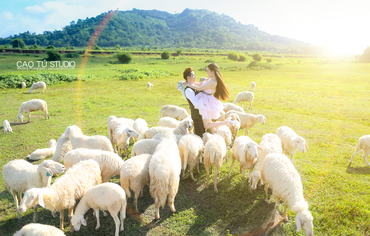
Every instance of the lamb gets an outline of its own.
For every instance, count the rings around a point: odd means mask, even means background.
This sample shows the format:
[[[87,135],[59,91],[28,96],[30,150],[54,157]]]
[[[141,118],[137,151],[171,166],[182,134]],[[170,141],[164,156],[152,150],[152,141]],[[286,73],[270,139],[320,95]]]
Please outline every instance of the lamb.
[[[25,82],[21,82],[21,86],[22,90],[24,88],[26,88],[26,83]]]
[[[22,229],[16,232],[13,236],[65,236],[64,232],[57,228],[53,226],[49,225],[33,223],[31,223],[22,227]]]
[[[250,85],[251,91],[254,91],[256,87],[256,84],[253,80]]]
[[[189,116],[188,111],[187,113],[186,109],[173,105],[166,105],[162,107],[160,111],[160,116],[159,118],[167,116],[172,117],[176,119],[181,121]]]
[[[28,162],[24,160],[13,160],[4,165],[2,174],[5,185],[7,189],[13,196],[17,212],[18,219],[22,219],[18,206],[17,191],[20,202],[22,199],[22,193],[26,192],[29,189],[37,187],[45,187],[50,186],[52,175],[62,173],[66,170],[63,164],[58,163],[51,160],[44,160],[41,164],[37,165],[33,165]],[[38,208],[35,208],[34,213],[33,221],[36,222],[37,218],[36,213]]]
[[[115,222],[116,228],[115,232],[115,236],[119,236],[119,232],[124,230],[124,220],[126,217],[126,196],[125,192],[119,185],[112,183],[104,183],[99,185],[91,187],[87,190],[77,206],[74,214],[71,219],[71,223],[74,230],[79,231],[82,223],[82,225],[87,226],[86,220],[84,218],[84,214],[91,208],[94,210],[97,221],[97,225],[95,229],[100,229],[99,209],[108,210]],[[120,212],[120,221],[118,218],[118,212]],[[119,226],[121,222],[120,230],[119,231]]]
[[[133,128],[138,134],[139,136],[137,139],[138,141],[144,138],[144,134],[147,129],[148,131],[148,126],[147,122],[143,119],[142,118],[138,118],[134,121]]]
[[[17,123],[19,118],[22,123],[23,121],[23,113],[28,113],[28,121],[26,122],[30,122],[31,121],[30,116],[30,112],[36,111],[39,110],[43,111],[45,115],[45,119],[50,119],[50,117],[48,113],[47,106],[46,102],[40,99],[33,99],[26,102],[23,102],[20,106],[18,112],[17,121]]]
[[[166,127],[171,128],[175,128],[179,126],[180,122],[181,121],[176,120],[175,118],[169,117],[164,117],[160,118],[160,119],[158,123],[158,126]]]
[[[135,143],[132,147],[131,154],[131,158],[142,154],[153,154],[160,141],[155,139],[144,139]]]
[[[181,121],[178,127],[174,129],[165,127],[160,127],[162,126],[157,127],[153,127],[145,131],[144,135],[146,139],[150,139],[151,138],[155,135],[159,133],[162,133],[167,131],[171,131],[176,135],[184,135],[188,133],[192,128],[192,121],[188,119],[185,119]]]
[[[125,156],[128,157],[128,150],[130,138],[138,138],[138,134],[134,129],[130,128],[127,124],[123,123],[119,123],[117,124],[116,124],[113,130],[113,140],[112,144],[114,148],[114,152],[116,152],[115,144],[116,146],[116,143],[118,147],[118,151],[119,155],[122,155],[121,151],[124,150]]]
[[[74,126],[68,126],[65,131],[64,133],[64,137],[66,138],[70,138],[72,149],[82,148],[97,149],[113,152],[113,148],[111,143],[107,137],[101,135],[87,136],[83,135],[80,130],[77,126],[73,125]]]
[[[190,170],[190,175],[192,180],[195,181],[195,180],[193,176],[193,169],[197,164],[197,169],[199,174],[199,162],[203,152],[204,148],[203,142],[201,138],[197,135],[193,134],[186,134],[179,140],[178,145],[181,160],[182,168],[182,176],[184,180],[185,178],[185,171],[187,167],[187,166],[189,162]]]
[[[370,165],[370,164],[367,159],[367,157],[370,153],[370,135],[363,135],[358,141],[358,143],[355,149],[355,151],[350,161],[350,163],[351,165],[354,157],[357,153],[358,152],[362,150],[364,151],[363,157],[369,167]]]
[[[224,106],[223,110],[225,113],[231,110],[240,112],[245,113],[244,109],[241,107],[232,103],[223,103],[223,108]]]
[[[293,161],[294,154],[299,150],[303,153],[309,148],[307,144],[305,139],[303,137],[299,136],[290,128],[286,126],[281,126],[276,130],[276,134],[281,140],[282,147],[283,149],[283,153],[287,155],[291,154],[291,161]]]
[[[8,134],[6,133],[11,132],[13,133],[12,129],[8,120],[4,120],[3,124],[4,134]]]
[[[224,140],[220,135],[216,134],[204,133],[203,136],[203,141],[206,141],[204,148],[204,165],[206,169],[207,175],[207,182],[205,187],[208,188],[209,178],[209,168],[211,165],[215,165],[214,182],[214,189],[215,193],[218,193],[217,184],[217,176],[223,162],[223,158],[227,155],[227,148]]]
[[[114,176],[119,175],[121,168],[124,162],[121,157],[114,153],[108,151],[89,149],[83,148],[79,148],[71,151],[66,154],[64,158],[64,163],[66,170],[70,169],[74,165],[79,162],[83,160],[87,160],[92,159],[98,163],[101,171],[102,181],[103,183],[110,182],[110,178]]]
[[[250,104],[249,109],[252,109],[252,104],[254,97],[254,93],[249,91],[246,91],[238,93],[236,97],[233,102],[236,106],[239,102],[241,103],[241,107],[242,107],[244,102],[248,101]]]
[[[24,213],[29,208],[38,204],[43,207],[44,207],[53,212],[60,211],[60,229],[64,230],[64,209],[68,208],[68,213],[70,220],[73,214],[73,209],[76,201],[83,197],[88,188],[97,185],[101,183],[101,174],[99,164],[93,160],[86,160],[78,163],[71,168],[62,176],[56,179],[54,183],[50,187],[42,188],[33,188],[26,191],[20,205],[19,210],[20,213]],[[71,227],[71,231],[73,232],[73,227]]]
[[[272,153],[266,156],[262,171],[265,182],[265,191],[267,192],[269,185],[272,189],[272,194],[275,198],[275,211],[273,215],[273,222],[275,218],[281,198],[285,204],[285,209],[283,218],[286,222],[288,220],[287,213],[288,206],[293,211],[297,213],[296,218],[296,228],[298,232],[302,227],[307,235],[313,236],[313,218],[308,208],[308,203],[304,199],[302,182],[299,174],[287,156],[283,154]]]
[[[232,156],[231,154],[232,162],[229,171],[228,178],[229,178],[234,162],[236,159],[239,163],[240,167],[240,172],[242,172],[242,183],[241,188],[243,188],[245,175],[245,169],[249,168],[249,173],[251,173],[255,164],[256,164],[258,157],[258,150],[264,151],[263,150],[261,146],[260,146],[250,138],[247,136],[239,136],[235,141],[232,150]]]
[[[141,197],[143,197],[143,189],[145,184],[149,182],[149,165],[152,155],[150,154],[142,154],[130,158],[124,163],[120,171],[120,178],[121,186],[126,192],[128,198],[132,197],[131,196],[130,188],[132,189],[135,195],[134,198],[134,203],[136,211],[138,213],[137,201],[141,191]]]
[[[235,141],[236,138],[238,134],[240,127],[241,123],[240,119],[238,115],[234,113],[232,113],[228,116],[231,117],[231,121],[235,121],[236,122],[232,122],[228,124],[228,126],[231,132],[232,136],[232,142]]]
[[[281,140],[277,135],[270,133],[263,135],[260,145],[263,150],[264,151],[260,151],[258,157],[257,162],[254,167],[254,169],[249,175],[249,181],[251,185],[251,189],[256,189],[258,182],[262,177],[262,174],[261,174],[265,159],[266,156],[271,153],[277,153],[281,154],[282,152]],[[263,180],[262,179],[261,182],[261,186],[263,182]],[[267,200],[267,195],[266,198]]]
[[[60,163],[63,159],[66,153],[73,149],[70,141],[70,138],[66,138],[64,134],[64,133],[59,137],[54,154],[52,158],[52,160]],[[82,134],[82,131],[76,126],[78,129],[76,130],[80,131],[80,134]]]
[[[55,152],[57,143],[56,143],[55,139],[51,139],[49,142],[49,148],[39,149],[36,150],[28,156],[29,160],[39,160],[44,159],[48,157],[53,156]]]
[[[40,82],[33,83],[29,91],[30,91],[30,92],[32,95],[32,91],[38,89],[42,89],[43,93],[45,92],[46,88],[46,83],[42,81],[38,81]]]
[[[153,86],[153,84],[149,82],[148,81],[147,86],[148,90],[152,90],[151,89]]]
[[[150,188],[150,193],[153,198],[155,202],[155,218],[158,219],[160,218],[159,210],[159,206],[165,207],[164,206],[168,195],[168,204],[172,212],[176,212],[174,205],[174,199],[178,191],[179,183],[179,176],[181,172],[181,161],[178,148],[176,143],[175,138],[172,132],[164,132],[161,138],[160,143],[153,154],[149,164]]]
[[[238,115],[240,122],[240,129],[241,129],[245,128],[245,132],[244,135],[249,135],[249,133],[248,129],[253,127],[259,122],[263,125],[265,124],[266,120],[265,116],[260,114],[261,115],[255,115],[247,113],[242,113],[235,111],[230,111],[226,113],[225,116],[227,119],[233,113],[237,115]]]

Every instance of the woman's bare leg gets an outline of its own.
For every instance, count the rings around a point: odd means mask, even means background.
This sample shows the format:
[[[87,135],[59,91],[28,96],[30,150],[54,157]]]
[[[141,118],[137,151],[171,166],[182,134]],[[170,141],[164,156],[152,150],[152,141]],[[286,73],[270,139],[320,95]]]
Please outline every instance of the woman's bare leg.
[[[227,125],[228,123],[228,121],[220,121],[212,122],[212,119],[203,119],[203,124],[205,129],[210,129],[212,134],[216,133],[216,127],[223,125]]]

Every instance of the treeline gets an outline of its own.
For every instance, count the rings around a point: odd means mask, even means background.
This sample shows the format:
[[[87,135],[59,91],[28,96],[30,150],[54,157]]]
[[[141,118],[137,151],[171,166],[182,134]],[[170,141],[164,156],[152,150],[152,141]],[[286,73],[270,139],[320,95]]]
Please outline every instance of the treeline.
[[[252,25],[244,25],[230,17],[223,14],[219,14],[206,10],[197,10],[185,9],[182,13],[176,14],[171,14],[166,12],[154,10],[140,10],[134,9],[131,11],[111,11],[107,13],[103,13],[97,16],[83,20],[73,21],[62,30],[46,31],[42,34],[29,33],[29,31],[4,38],[0,38],[0,45],[11,44],[11,41],[17,38],[21,39],[28,45],[35,45],[43,46],[52,45],[56,47],[86,47],[93,35],[98,39],[94,42],[101,47],[113,47],[118,45],[121,47],[132,47],[139,46],[151,48],[155,47],[170,48],[206,48],[230,50],[266,51],[268,52],[290,54],[312,54],[316,55],[326,53],[326,49],[308,44],[300,41],[281,36],[271,35],[258,29],[258,28]],[[98,26],[105,24],[101,31],[97,32]]]

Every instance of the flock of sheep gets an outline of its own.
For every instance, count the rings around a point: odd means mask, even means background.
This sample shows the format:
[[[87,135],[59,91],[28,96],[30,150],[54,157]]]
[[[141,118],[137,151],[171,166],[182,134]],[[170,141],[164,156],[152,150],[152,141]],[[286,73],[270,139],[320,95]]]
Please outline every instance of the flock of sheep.
[[[138,213],[137,201],[145,185],[149,184],[150,193],[155,203],[155,218],[160,219],[160,206],[164,207],[166,200],[172,212],[176,212],[175,199],[180,182],[180,174],[185,179],[185,171],[189,165],[190,177],[194,180],[193,169],[196,165],[199,174],[199,163],[203,162],[207,173],[206,187],[208,187],[211,166],[215,166],[214,177],[214,191],[218,193],[217,176],[224,160],[228,161],[227,152],[231,148],[231,163],[228,178],[236,159],[242,174],[242,189],[244,186],[245,170],[249,169],[249,183],[252,190],[256,189],[258,184],[264,185],[266,198],[268,202],[268,188],[272,188],[272,194],[276,200],[273,221],[281,199],[285,204],[283,219],[287,220],[287,207],[296,213],[296,227],[298,231],[302,228],[307,235],[313,235],[313,219],[303,195],[303,188],[300,176],[293,164],[293,157],[296,151],[305,152],[308,146],[304,138],[295,133],[291,128],[284,126],[278,128],[275,133],[266,133],[259,145],[248,136],[248,130],[258,123],[265,124],[266,118],[262,115],[247,114],[237,103],[248,100],[251,109],[254,96],[253,92],[246,91],[238,94],[233,103],[224,103],[224,109],[219,120],[231,119],[235,122],[219,127],[216,134],[204,133],[202,138],[192,133],[193,123],[186,109],[172,105],[166,105],[161,108],[158,126],[149,128],[147,122],[143,119],[118,118],[114,116],[108,117],[108,137],[100,135],[86,136],[77,125],[68,126],[58,140],[50,139],[49,148],[38,149],[27,157],[31,160],[41,160],[51,156],[51,160],[44,160],[40,165],[33,165],[24,160],[12,160],[3,167],[3,178],[6,188],[13,196],[19,220],[27,209],[34,208],[33,222],[37,221],[37,209],[38,205],[50,210],[55,218],[56,212],[60,212],[60,230],[54,227],[35,223],[24,226],[16,235],[48,235],[64,235],[64,210],[68,209],[71,231],[78,231],[82,225],[87,225],[84,215],[91,207],[97,219],[96,229],[100,228],[99,209],[105,216],[109,212],[114,220],[116,228],[115,235],[124,229],[127,200],[133,191],[135,208]],[[21,104],[17,118],[23,122],[23,113],[28,113],[28,123],[30,120],[30,112],[40,110],[45,113],[45,119],[49,118],[46,101],[34,99]],[[369,166],[366,156],[370,153],[370,135],[361,137],[350,162],[359,150],[364,150],[364,158]],[[122,153],[129,158],[128,148],[130,141],[134,141],[130,158],[125,161],[121,158]],[[109,182],[111,178],[120,174],[120,186]],[[4,133],[12,131],[8,121],[4,121]],[[51,185],[52,177],[64,173],[64,174]],[[245,129],[244,136],[238,136],[239,129]],[[255,83],[251,82],[251,89],[255,90]],[[153,87],[148,82],[148,90]],[[74,208],[79,199],[79,204]]]

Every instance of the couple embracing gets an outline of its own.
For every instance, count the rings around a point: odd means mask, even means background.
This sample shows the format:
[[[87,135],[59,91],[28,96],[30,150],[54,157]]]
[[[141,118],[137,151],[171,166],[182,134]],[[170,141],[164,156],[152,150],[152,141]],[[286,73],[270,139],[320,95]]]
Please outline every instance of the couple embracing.
[[[202,82],[196,82],[196,77],[194,71],[190,67],[185,69],[183,76],[186,81],[182,83],[183,90],[183,94],[186,98],[190,106],[191,114],[194,124],[194,130],[197,135],[201,137],[205,131],[205,129],[209,129],[212,133],[216,133],[217,127],[222,125],[226,125],[231,122],[231,118],[221,121],[212,122],[212,119],[217,119],[220,117],[220,113],[223,109],[223,106],[220,100],[226,101],[229,97],[229,92],[223,80],[217,64],[212,63],[207,66],[207,71],[208,79]]]

